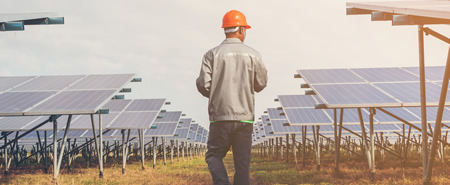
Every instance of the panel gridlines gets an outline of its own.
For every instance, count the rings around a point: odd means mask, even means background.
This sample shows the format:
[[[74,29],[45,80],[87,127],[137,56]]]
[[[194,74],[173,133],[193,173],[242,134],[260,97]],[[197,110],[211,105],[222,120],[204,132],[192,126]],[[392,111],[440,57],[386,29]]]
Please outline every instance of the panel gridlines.
[[[73,114],[92,114],[96,112],[104,102],[113,97],[115,92],[117,92],[133,78],[134,74],[113,74],[109,75],[74,75],[52,76],[37,76],[15,77],[0,77],[0,116],[29,115],[50,115]]]
[[[419,81],[418,67],[405,67],[401,68],[371,68],[349,69],[333,69],[311,70],[298,70],[298,72],[323,101],[328,108],[370,107],[411,107],[420,106]],[[427,106],[437,106],[444,67],[440,66],[435,66],[431,67],[426,67],[427,93]],[[356,80],[358,78],[361,80]]]

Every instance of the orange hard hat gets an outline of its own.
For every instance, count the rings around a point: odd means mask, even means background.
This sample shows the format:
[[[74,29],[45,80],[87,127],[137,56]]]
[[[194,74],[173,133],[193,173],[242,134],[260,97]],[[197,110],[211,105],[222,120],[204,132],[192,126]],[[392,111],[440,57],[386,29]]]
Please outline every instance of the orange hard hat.
[[[251,27],[251,26],[247,24],[245,16],[242,12],[235,10],[231,10],[224,15],[223,20],[222,28],[233,27],[241,27],[245,26],[246,29],[250,29]]]

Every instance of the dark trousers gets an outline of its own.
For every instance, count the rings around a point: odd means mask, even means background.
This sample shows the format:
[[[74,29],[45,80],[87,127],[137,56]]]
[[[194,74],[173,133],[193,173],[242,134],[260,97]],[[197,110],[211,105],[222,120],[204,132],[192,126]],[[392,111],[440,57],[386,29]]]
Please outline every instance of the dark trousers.
[[[236,121],[221,121],[219,122],[211,123],[209,129],[210,130],[207,145],[208,150],[206,153],[205,159],[213,179],[214,185],[230,184],[228,179],[228,175],[222,160],[226,155],[231,146],[232,147],[235,171],[234,180],[234,185],[248,185],[250,182],[250,168],[251,150],[252,138],[253,124]]]

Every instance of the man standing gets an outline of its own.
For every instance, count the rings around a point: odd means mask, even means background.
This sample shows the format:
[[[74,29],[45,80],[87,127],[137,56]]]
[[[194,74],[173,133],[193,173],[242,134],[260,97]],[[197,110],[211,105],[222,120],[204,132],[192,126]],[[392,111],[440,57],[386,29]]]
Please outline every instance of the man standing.
[[[231,10],[224,15],[222,27],[227,38],[218,46],[208,51],[203,57],[200,74],[196,81],[197,89],[201,94],[209,99],[208,111],[209,113],[210,127],[209,138],[207,144],[208,150],[205,158],[215,185],[220,184],[230,184],[226,170],[222,160],[231,146],[233,152],[235,172],[234,179],[234,184],[244,185],[249,184],[251,149],[253,124],[254,118],[254,92],[259,92],[265,88],[267,83],[267,71],[258,52],[243,43],[246,36],[246,30],[251,28],[247,23],[244,14],[236,10]]]

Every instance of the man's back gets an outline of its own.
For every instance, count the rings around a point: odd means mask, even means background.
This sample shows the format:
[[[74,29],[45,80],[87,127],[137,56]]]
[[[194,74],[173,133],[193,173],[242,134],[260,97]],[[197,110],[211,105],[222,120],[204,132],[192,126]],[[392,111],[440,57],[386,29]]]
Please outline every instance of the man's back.
[[[209,97],[209,109],[210,121],[231,120],[254,120],[254,91],[259,92],[266,86],[267,80],[267,72],[261,60],[260,54],[255,50],[245,45],[238,38],[227,38],[222,44],[210,50],[204,55],[202,69],[205,73],[201,73],[197,81],[197,85],[198,89],[204,96]]]

